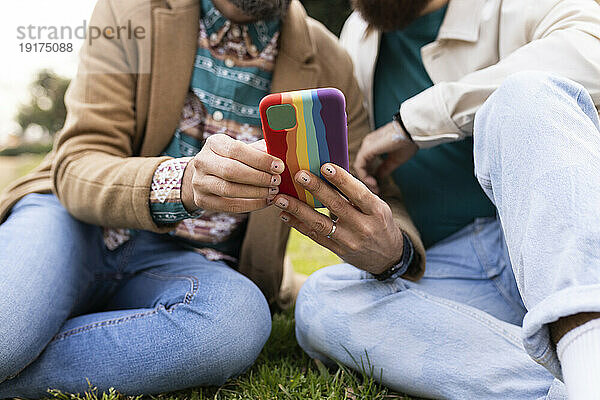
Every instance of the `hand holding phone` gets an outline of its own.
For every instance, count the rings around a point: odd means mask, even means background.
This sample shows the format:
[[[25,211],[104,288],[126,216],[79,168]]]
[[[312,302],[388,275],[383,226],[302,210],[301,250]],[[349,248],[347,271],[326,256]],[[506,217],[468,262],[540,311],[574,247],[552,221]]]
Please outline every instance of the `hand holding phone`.
[[[194,212],[199,209],[210,211],[238,213],[250,212],[267,207],[279,191],[278,186],[281,181],[280,175],[284,168],[282,161],[264,152],[260,142],[249,145],[223,134],[218,134],[208,137],[201,151],[188,163],[183,177],[181,197],[185,207],[190,212]]]
[[[315,208],[324,207],[310,193],[294,181],[293,177],[301,170],[306,170],[323,179],[321,172],[321,166],[326,163],[333,163],[349,171],[347,123],[344,94],[336,88],[320,88],[267,95],[260,103],[261,122],[268,153],[284,161],[286,167],[281,176],[280,193],[297,198]]]

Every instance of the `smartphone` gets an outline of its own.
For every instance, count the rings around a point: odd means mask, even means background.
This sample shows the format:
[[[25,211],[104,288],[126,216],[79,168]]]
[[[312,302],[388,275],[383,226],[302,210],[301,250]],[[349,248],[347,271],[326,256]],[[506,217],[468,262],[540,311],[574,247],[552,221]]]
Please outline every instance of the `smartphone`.
[[[319,169],[324,163],[333,163],[349,171],[347,122],[345,97],[340,90],[333,88],[321,88],[273,94],[270,94],[262,99],[259,106],[263,133],[268,153],[284,161],[286,168],[282,175],[282,180],[279,192],[297,198],[316,209],[324,206],[292,179],[299,170],[307,170],[325,181]]]

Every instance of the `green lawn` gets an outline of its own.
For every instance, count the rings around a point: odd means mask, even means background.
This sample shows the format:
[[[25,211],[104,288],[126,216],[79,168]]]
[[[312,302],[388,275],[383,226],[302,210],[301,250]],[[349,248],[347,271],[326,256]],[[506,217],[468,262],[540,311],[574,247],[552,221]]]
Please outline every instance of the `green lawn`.
[[[196,400],[209,399],[230,400],[245,399],[268,400],[290,399],[297,400],[319,399],[338,400],[387,400],[408,398],[394,393],[376,383],[372,378],[379,376],[379,371],[371,371],[367,365],[358,373],[342,368],[329,369],[305,355],[295,340],[293,310],[274,315],[271,336],[254,366],[244,375],[219,388],[201,388],[150,397],[159,400]],[[295,270],[300,273],[309,274],[322,267],[338,263],[339,259],[335,255],[296,232],[292,232],[288,247],[288,254]],[[14,179],[32,169],[42,159],[37,156],[23,156],[19,157],[0,158],[0,168],[3,172],[0,184],[0,190]],[[130,399],[115,392],[100,393],[92,389],[84,394],[51,393],[50,397],[65,400],[121,400]]]

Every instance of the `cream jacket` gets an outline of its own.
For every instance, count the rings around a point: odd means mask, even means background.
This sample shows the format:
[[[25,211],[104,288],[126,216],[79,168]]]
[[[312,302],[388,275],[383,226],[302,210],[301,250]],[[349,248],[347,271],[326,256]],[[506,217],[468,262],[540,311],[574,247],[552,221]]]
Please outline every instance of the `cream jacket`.
[[[600,105],[600,6],[593,0],[451,0],[437,39],[421,49],[424,66],[435,85],[401,104],[400,110],[403,121],[417,144],[424,148],[447,142],[460,140],[472,133],[475,113],[502,81],[513,73],[526,70],[550,71],[571,79],[586,87],[596,104]],[[341,37],[341,42],[353,59],[357,78],[373,122],[373,81],[381,33],[374,30],[367,34],[368,25],[356,11],[346,22]]]

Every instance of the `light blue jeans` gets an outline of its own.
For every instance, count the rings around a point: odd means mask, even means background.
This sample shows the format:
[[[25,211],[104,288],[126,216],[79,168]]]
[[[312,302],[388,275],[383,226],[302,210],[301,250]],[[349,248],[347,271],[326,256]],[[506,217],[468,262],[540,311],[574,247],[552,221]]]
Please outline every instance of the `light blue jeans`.
[[[270,333],[271,319],[267,302],[258,288],[249,280],[223,263],[207,261],[204,257],[181,247],[168,236],[142,232],[116,250],[110,251],[104,247],[101,228],[77,221],[68,214],[54,196],[31,194],[17,203],[8,219],[0,228],[0,398],[44,396],[48,388],[80,393],[88,389],[87,379],[101,390],[113,387],[125,394],[149,394],[205,385],[219,385],[247,369],[259,354]]]
[[[566,399],[559,363],[549,337],[548,324],[562,317],[582,312],[600,311],[600,121],[589,94],[578,84],[555,76],[533,72],[523,72],[508,78],[480,110],[475,121],[475,172],[481,184],[498,209],[498,219],[480,219],[427,251],[427,269],[423,279],[416,283],[400,279],[380,282],[350,265],[338,265],[321,270],[311,276],[301,290],[296,307],[297,339],[308,354],[324,361],[334,360],[355,368],[368,361],[376,378],[396,390],[428,398],[471,399]]]

